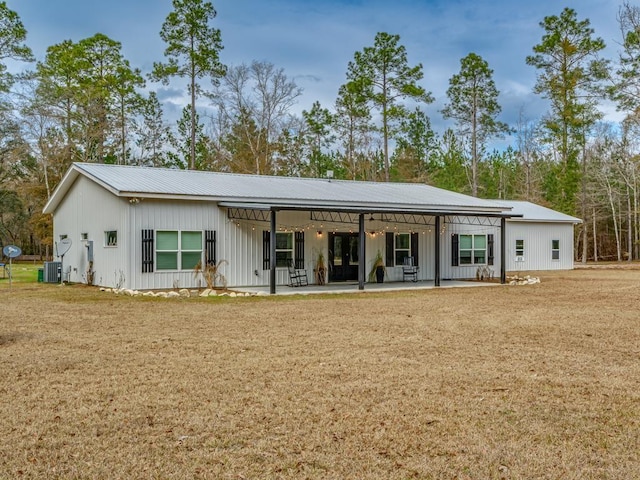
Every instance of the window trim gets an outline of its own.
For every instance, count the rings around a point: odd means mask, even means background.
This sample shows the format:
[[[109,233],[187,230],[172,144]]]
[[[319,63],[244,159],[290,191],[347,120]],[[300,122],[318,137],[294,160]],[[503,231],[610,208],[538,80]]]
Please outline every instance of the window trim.
[[[402,258],[412,257],[412,241],[411,232],[396,232],[394,235],[394,266],[403,266],[404,262],[398,262],[398,252],[404,252],[408,253]],[[398,239],[402,236],[407,236],[408,248],[398,248]]]
[[[183,253],[200,253],[200,264],[202,261],[202,256],[204,251],[203,230],[182,230],[160,229],[155,231],[154,240],[154,252],[155,270],[159,272],[167,272],[194,271],[194,268],[183,268]],[[166,232],[177,234],[177,249],[162,249],[158,248],[158,242],[160,235],[158,235]],[[200,236],[200,249],[198,250],[182,248],[183,237],[183,233],[198,233]],[[176,269],[168,268],[161,268],[158,259],[158,254],[162,254],[165,253],[176,253]]]
[[[560,240],[558,239],[552,239],[551,257],[552,261],[560,261]],[[557,242],[557,248],[554,248],[554,242]],[[557,254],[557,258],[554,258],[554,254]]]
[[[488,255],[489,251],[488,244],[488,234],[459,234],[458,249],[458,257],[459,261],[458,266],[465,266],[488,265]],[[471,248],[462,248],[463,240],[464,237],[471,237]],[[476,238],[480,237],[484,237],[484,247],[480,248],[476,247]],[[483,256],[484,260],[483,262],[476,262],[476,252],[484,252]],[[465,252],[470,252],[470,261],[468,264],[464,261],[467,257],[462,255],[463,250]]]
[[[114,248],[118,247],[118,230],[105,230],[104,233],[104,247],[107,248]],[[110,237],[116,238],[115,239],[115,241],[110,243]],[[115,235],[110,235],[113,234]]]
[[[515,242],[515,253],[516,257],[524,257],[525,253],[525,243],[524,239],[516,239]],[[519,245],[520,242],[520,247]]]
[[[278,253],[286,252],[290,252],[290,256],[288,256],[288,260],[295,262],[295,245],[294,232],[292,231],[290,232],[276,232],[276,245],[275,249],[276,259],[276,268],[287,268],[290,266],[287,264],[278,264]],[[278,248],[278,235],[286,235],[290,238],[291,248]]]

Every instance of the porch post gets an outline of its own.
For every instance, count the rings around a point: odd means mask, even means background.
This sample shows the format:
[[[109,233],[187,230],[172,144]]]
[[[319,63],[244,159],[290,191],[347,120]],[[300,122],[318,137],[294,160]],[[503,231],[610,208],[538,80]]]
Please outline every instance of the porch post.
[[[436,215],[435,220],[435,232],[434,251],[435,249],[434,267],[435,271],[434,276],[434,286],[439,287],[440,285],[440,228],[441,217]]]
[[[359,213],[359,251],[358,274],[358,290],[364,290],[365,270],[366,265],[365,232],[365,222],[364,213]]]
[[[506,257],[505,253],[506,249],[506,218],[502,216],[501,220],[500,243],[500,259],[501,263],[500,272],[500,278],[501,284],[506,284],[506,268],[505,261]]]
[[[276,294],[276,210],[272,208],[270,218],[270,282],[269,280],[270,294]]]

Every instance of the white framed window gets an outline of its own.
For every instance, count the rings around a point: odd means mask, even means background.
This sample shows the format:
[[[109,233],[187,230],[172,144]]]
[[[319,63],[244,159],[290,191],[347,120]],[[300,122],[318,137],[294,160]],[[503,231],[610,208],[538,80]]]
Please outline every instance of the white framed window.
[[[167,231],[156,231],[156,270],[193,270],[202,259],[203,246],[202,235],[202,231]]]
[[[524,257],[525,252],[524,241],[523,239],[516,239],[515,244],[515,253],[516,257]]]
[[[394,257],[396,266],[402,266],[406,257],[412,256],[411,249],[411,237],[410,233],[396,233],[394,240]]]
[[[110,231],[105,231],[105,246],[110,247],[117,247],[118,243],[118,233],[115,229]]]
[[[293,232],[276,232],[276,267],[288,267],[294,259],[294,243]]]
[[[81,233],[81,240],[88,240],[88,233]]]
[[[552,260],[559,260],[560,258],[560,241],[558,240],[552,240],[552,248],[551,252],[552,256]]]
[[[459,265],[482,265],[487,263],[487,235],[465,235],[461,234],[459,237]]]
[[[68,238],[68,235],[66,234],[63,234],[59,235],[60,242],[61,241],[65,239]]]

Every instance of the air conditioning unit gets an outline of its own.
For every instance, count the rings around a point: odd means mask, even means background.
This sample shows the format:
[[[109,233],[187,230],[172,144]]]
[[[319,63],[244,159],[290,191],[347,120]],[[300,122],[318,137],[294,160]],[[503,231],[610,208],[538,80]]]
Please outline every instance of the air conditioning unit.
[[[515,258],[515,262],[524,262],[524,256],[516,256]]]
[[[61,279],[61,274],[62,262],[44,262],[43,281],[45,283],[60,283]]]

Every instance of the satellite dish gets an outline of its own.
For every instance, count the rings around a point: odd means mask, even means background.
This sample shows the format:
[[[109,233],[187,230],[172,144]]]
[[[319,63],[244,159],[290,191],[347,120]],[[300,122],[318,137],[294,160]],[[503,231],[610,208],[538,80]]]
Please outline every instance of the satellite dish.
[[[3,248],[3,253],[6,257],[11,258],[15,258],[21,255],[22,252],[20,248],[16,246],[12,245],[8,245]]]
[[[59,243],[58,242],[56,247],[57,249],[57,256],[63,256],[67,253],[70,248],[72,244],[72,243],[71,239],[67,237],[67,238],[62,239]]]

